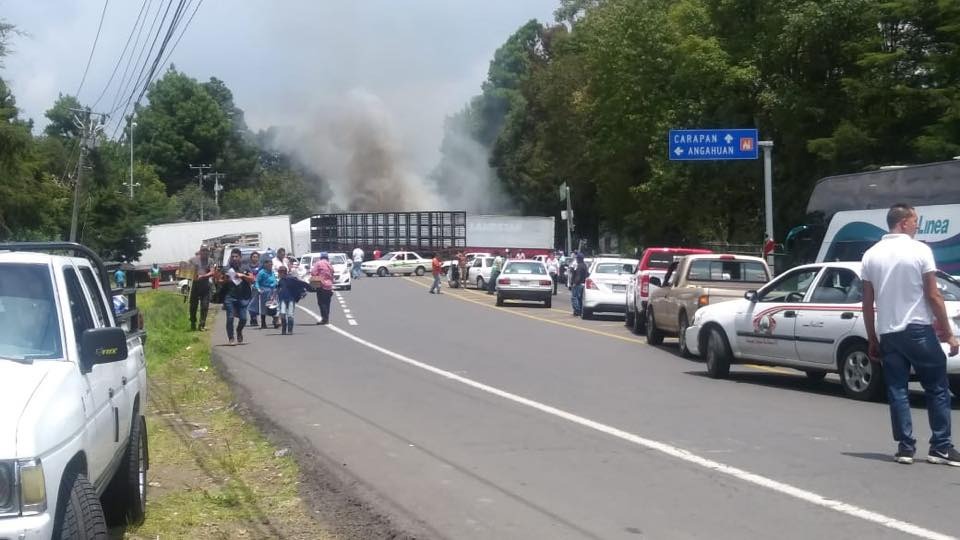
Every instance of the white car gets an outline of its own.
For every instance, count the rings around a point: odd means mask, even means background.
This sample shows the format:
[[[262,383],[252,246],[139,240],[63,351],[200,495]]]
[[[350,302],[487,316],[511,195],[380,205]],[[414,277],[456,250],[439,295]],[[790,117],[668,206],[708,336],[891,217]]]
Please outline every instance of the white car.
[[[538,261],[530,260],[507,260],[502,271],[498,276],[496,284],[496,305],[502,306],[505,300],[517,300],[542,301],[545,308],[551,308],[552,301],[553,282],[548,273],[544,264]]]
[[[584,285],[583,304],[581,312],[582,319],[589,319],[597,312],[603,312],[626,313],[626,298],[627,286],[632,278],[638,263],[638,259],[597,257],[588,268],[588,276]]]
[[[92,251],[75,243],[38,243],[34,244],[0,244],[0,406],[4,412],[0,420],[0,539],[108,538],[105,514],[113,521],[142,522],[146,510],[148,453],[145,414],[148,385],[140,315],[136,309],[135,290],[111,291],[106,267]],[[67,251],[78,256],[53,255]]]
[[[333,252],[328,254],[328,259],[334,271],[334,289],[352,290],[351,270],[354,263],[349,258],[346,253],[339,253]],[[321,253],[309,253],[301,256],[296,270],[298,278],[309,283],[311,266],[319,257]]]
[[[492,256],[475,257],[469,264],[468,275],[468,282],[476,285],[477,289],[483,290],[487,288],[491,276],[493,263],[496,258]]]
[[[861,306],[862,295],[861,266],[860,262],[836,262],[805,265],[787,271],[757,291],[748,291],[742,299],[706,306],[698,310],[683,337],[691,354],[705,356],[709,376],[720,379],[728,376],[731,363],[745,363],[784,366],[804,371],[813,379],[820,380],[829,372],[838,372],[844,392],[850,397],[863,400],[877,400],[884,394],[884,386],[878,364],[871,362],[867,354],[867,341]],[[938,281],[955,334],[960,332],[960,283],[943,273],[938,273]],[[960,356],[948,357],[947,365],[952,393],[960,397]]]
[[[430,259],[424,259],[414,252],[404,251],[399,251],[395,252],[389,252],[385,254],[379,259],[363,262],[360,269],[369,277],[375,274],[380,277],[384,277],[397,274],[422,276],[432,267],[432,263]]]

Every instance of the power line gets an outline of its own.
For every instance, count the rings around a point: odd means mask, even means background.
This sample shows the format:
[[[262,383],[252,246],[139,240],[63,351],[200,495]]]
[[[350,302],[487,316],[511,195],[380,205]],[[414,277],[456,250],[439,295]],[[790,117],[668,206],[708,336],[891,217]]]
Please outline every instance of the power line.
[[[121,53],[106,84],[100,94],[91,107],[95,109],[102,99],[111,85],[126,54],[134,34],[139,26],[147,4],[147,0],[142,0],[141,7],[134,25],[131,30]]]
[[[125,67],[123,76],[115,94],[113,103],[110,108],[111,115],[121,108],[122,96],[126,94],[129,84],[133,81],[127,77],[129,71],[131,78],[137,71],[137,65],[139,65],[146,50],[146,45],[149,40],[150,35],[156,26],[161,11],[163,6],[162,0],[160,0],[152,22],[141,47],[140,38],[142,31],[145,26],[146,18],[143,25],[138,33],[134,49],[131,54]],[[134,54],[137,54],[137,60],[133,61]],[[134,66],[134,71],[130,71],[131,64]],[[152,0],[148,0],[148,5],[152,3]],[[146,11],[149,13],[149,6]],[[139,53],[134,52],[139,49]]]
[[[173,0],[169,0],[166,9],[152,41],[148,52],[146,56],[147,61],[142,66],[138,75],[134,81],[130,95],[124,102],[121,114],[117,116],[122,120],[126,113],[126,111],[133,101],[133,97],[137,92],[145,74],[155,47],[169,15],[170,8],[173,4]],[[110,138],[113,139],[122,124],[122,121],[118,121],[117,125]],[[138,57],[137,63],[140,64],[140,58]],[[182,6],[183,0],[179,0]],[[153,31],[153,27],[151,27],[151,32]],[[147,50],[145,45],[144,50]]]
[[[166,65],[168,61],[179,44],[179,43],[183,36],[186,32],[200,7],[203,4],[204,0],[199,0],[199,1],[194,9],[176,40],[167,55],[162,61],[160,65]]]
[[[82,89],[86,78],[97,46],[109,1],[110,0],[105,0],[94,42],[79,86],[75,95],[79,99],[80,92]]]

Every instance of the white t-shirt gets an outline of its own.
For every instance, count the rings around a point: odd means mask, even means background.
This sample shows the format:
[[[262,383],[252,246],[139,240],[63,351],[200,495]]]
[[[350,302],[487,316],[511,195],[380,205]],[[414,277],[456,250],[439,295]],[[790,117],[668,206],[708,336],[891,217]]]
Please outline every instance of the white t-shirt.
[[[353,250],[352,255],[354,263],[355,262],[362,263],[363,261],[364,253],[362,249],[358,247]]]
[[[927,245],[904,234],[887,234],[863,255],[862,280],[871,282],[875,292],[877,310],[876,327],[878,335],[902,331],[910,324],[933,324],[934,319],[933,314],[924,295],[923,282],[923,274],[936,271],[936,266],[932,251]]]
[[[273,270],[274,274],[279,273],[279,269],[281,266],[287,268],[286,259],[285,257],[281,262],[281,259],[274,257],[273,262]]]

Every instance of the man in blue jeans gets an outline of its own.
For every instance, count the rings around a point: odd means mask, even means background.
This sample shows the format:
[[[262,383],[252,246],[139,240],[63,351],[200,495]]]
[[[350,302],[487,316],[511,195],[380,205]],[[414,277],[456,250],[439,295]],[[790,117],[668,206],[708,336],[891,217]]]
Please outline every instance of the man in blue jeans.
[[[881,358],[890,407],[893,436],[899,445],[894,460],[904,464],[913,464],[917,440],[913,437],[908,385],[912,366],[926,393],[929,423],[932,432],[927,462],[960,467],[960,453],[952,446],[950,409],[951,403],[945,355],[933,326],[934,318],[939,321],[952,357],[960,352],[960,342],[953,332],[936,279],[936,267],[931,249],[925,244],[914,239],[918,226],[918,218],[914,208],[904,204],[897,204],[890,208],[886,218],[890,232],[864,254],[862,264],[863,292],[862,309],[869,342],[868,353],[872,359]]]
[[[576,268],[573,270],[571,280],[571,301],[573,312],[573,316],[582,316],[582,307],[584,292],[584,286],[588,272],[582,253],[576,254]]]

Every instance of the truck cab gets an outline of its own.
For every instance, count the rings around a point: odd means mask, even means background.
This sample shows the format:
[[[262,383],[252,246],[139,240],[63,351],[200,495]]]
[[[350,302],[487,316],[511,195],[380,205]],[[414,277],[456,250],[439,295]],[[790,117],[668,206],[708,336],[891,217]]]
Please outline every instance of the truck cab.
[[[143,411],[148,396],[142,320],[136,307],[135,289],[111,290],[106,267],[92,251],[78,244],[58,243],[0,244],[0,404],[5,412],[0,418],[0,538],[106,538],[106,520],[137,523],[144,519],[148,461],[146,428]]]

